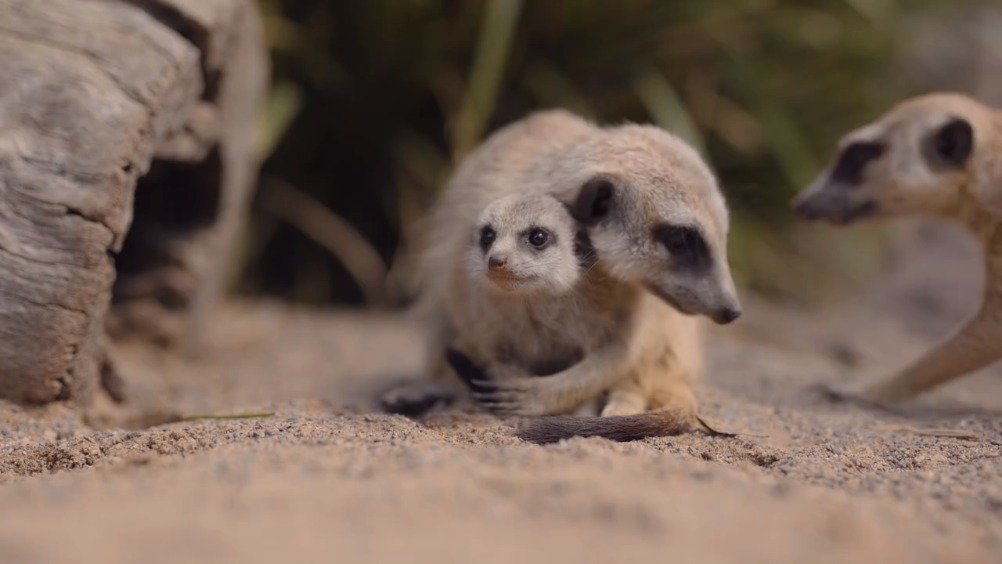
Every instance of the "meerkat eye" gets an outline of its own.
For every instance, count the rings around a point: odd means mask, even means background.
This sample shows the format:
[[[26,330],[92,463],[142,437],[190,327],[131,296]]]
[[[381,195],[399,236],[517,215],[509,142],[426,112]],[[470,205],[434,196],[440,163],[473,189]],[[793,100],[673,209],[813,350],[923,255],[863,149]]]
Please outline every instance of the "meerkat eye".
[[[700,269],[708,267],[712,262],[708,246],[699,231],[691,227],[667,225],[661,225],[654,228],[653,233],[654,239],[664,247],[668,252],[676,266],[684,268],[695,268]]]
[[[496,233],[490,226],[486,226],[482,228],[480,235],[480,244],[483,250],[487,250],[492,245],[496,238]]]
[[[974,133],[970,123],[963,119],[957,118],[944,125],[933,137],[932,142],[935,154],[941,162],[955,167],[959,167],[965,164],[972,152],[974,141]]]
[[[551,239],[549,232],[541,228],[534,228],[529,232],[528,241],[534,248],[541,249],[548,245]]]

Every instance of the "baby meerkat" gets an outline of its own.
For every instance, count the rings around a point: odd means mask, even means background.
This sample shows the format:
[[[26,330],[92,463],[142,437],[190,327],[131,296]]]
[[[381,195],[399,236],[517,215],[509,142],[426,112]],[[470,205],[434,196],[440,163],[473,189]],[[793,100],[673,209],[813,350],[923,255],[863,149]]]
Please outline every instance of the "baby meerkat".
[[[871,384],[859,393],[865,399],[889,402],[904,400],[933,387],[1002,359],[1002,112],[960,94],[933,94],[906,100],[876,121],[847,134],[839,144],[839,155],[831,166],[793,202],[797,213],[808,219],[823,219],[842,225],[866,218],[920,215],[954,220],[968,228],[983,245],[986,268],[986,283],[981,310],[956,334],[888,380]]]
[[[712,173],[693,148],[661,129],[634,124],[602,128],[563,111],[540,112],[498,131],[463,161],[434,209],[426,236],[420,309],[432,329],[430,380],[391,390],[383,399],[391,411],[456,393],[450,379],[458,383],[445,360],[445,347],[460,341],[468,330],[464,323],[457,323],[471,298],[468,264],[469,241],[482,212],[493,202],[510,195],[552,197],[568,209],[576,222],[585,228],[596,260],[564,299],[591,317],[562,318],[550,333],[554,338],[520,365],[501,363],[487,366],[476,390],[481,401],[507,413],[526,415],[564,413],[588,399],[610,392],[604,414],[638,414],[646,410],[662,410],[658,415],[646,414],[658,432],[677,428],[676,420],[690,421],[696,406],[691,384],[703,370],[697,313],[727,324],[741,314],[726,258],[727,208]],[[595,428],[574,420],[583,433],[620,437],[618,424],[636,423],[602,418]],[[540,364],[566,364],[577,356],[581,359],[547,377],[536,377]],[[563,419],[548,436],[577,432]],[[622,381],[633,382],[632,386],[612,391]],[[579,345],[591,339],[600,344],[592,348]]]
[[[469,238],[467,252],[455,275],[467,280],[454,283],[457,293],[447,302],[452,324],[461,328],[451,346],[483,363],[515,365],[529,374],[543,374],[555,372],[576,362],[589,350],[602,344],[602,338],[574,329],[593,320],[586,318],[591,312],[579,306],[579,296],[573,291],[582,279],[582,264],[589,259],[578,240],[580,229],[564,205],[548,195],[511,195],[491,203],[479,217]]]

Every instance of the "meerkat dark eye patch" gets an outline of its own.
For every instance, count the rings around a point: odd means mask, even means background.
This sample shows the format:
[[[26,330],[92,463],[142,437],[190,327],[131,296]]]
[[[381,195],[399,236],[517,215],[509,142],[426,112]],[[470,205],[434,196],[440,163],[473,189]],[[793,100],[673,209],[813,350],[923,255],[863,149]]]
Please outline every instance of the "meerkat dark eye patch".
[[[712,264],[709,248],[704,239],[697,229],[691,227],[662,224],[653,229],[653,238],[666,249],[670,255],[675,266],[679,268],[701,271],[708,270]]]
[[[582,229],[577,232],[574,243],[574,251],[580,267],[588,269],[596,263],[597,259],[597,253],[586,231]]]
[[[489,225],[481,228],[479,242],[482,250],[487,251],[492,245],[496,238],[496,232]]]
[[[851,185],[859,185],[863,180],[863,172],[866,165],[881,156],[885,150],[885,145],[878,143],[865,143],[861,142],[851,144],[843,150],[831,174],[832,181],[845,183]]]
[[[974,150],[974,132],[970,123],[963,119],[957,118],[947,123],[934,133],[927,141],[925,145],[927,156],[933,164],[945,165],[954,168],[958,168],[964,166]]]
[[[596,177],[587,181],[582,187],[572,208],[572,214],[581,224],[592,225],[605,217],[612,208],[615,188],[611,180],[604,177]]]

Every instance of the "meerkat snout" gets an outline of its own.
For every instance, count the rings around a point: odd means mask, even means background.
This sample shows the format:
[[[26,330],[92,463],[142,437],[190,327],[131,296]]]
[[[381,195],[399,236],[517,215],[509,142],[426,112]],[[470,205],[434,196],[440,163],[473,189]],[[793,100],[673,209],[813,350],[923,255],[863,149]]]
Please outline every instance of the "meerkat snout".
[[[487,259],[486,277],[493,286],[505,292],[510,292],[516,290],[520,284],[524,283],[532,278],[532,275],[518,274],[508,267],[508,258],[504,255],[491,255]]]
[[[810,220],[824,219],[836,223],[845,223],[874,215],[879,208],[869,191],[860,188],[866,178],[864,174],[871,163],[879,160],[886,152],[886,146],[883,142],[866,140],[846,140],[833,166],[819,177],[813,184],[793,201],[793,209],[800,217]]]
[[[491,255],[488,259],[488,267],[490,271],[499,271],[504,269],[507,265],[507,257],[503,255]]]
[[[714,321],[719,324],[728,324],[738,319],[742,313],[740,306],[736,307],[727,307],[719,309],[714,316]]]
[[[799,217],[809,220],[825,220],[835,224],[844,224],[875,215],[879,209],[876,202],[861,197],[850,190],[838,185],[833,185],[824,180],[820,180],[793,201],[792,208]]]

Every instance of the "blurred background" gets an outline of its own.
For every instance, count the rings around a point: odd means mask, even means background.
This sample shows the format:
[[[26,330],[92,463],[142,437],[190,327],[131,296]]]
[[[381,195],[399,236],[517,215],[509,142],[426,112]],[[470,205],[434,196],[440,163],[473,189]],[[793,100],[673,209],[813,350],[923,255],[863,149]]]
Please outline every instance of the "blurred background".
[[[992,2],[908,0],[808,0],[622,1],[418,0],[260,0],[275,68],[268,110],[267,157],[237,279],[238,289],[314,304],[405,304],[413,288],[408,244],[457,160],[496,128],[539,108],[564,107],[601,122],[653,122],[683,137],[702,151],[718,174],[733,211],[730,257],[740,284],[761,294],[804,303],[852,290],[877,270],[885,253],[886,228],[868,227],[840,230],[794,221],[787,202],[822,169],[840,135],[880,114],[901,97],[935,89],[963,90],[995,104],[1002,101],[1002,10]]]

